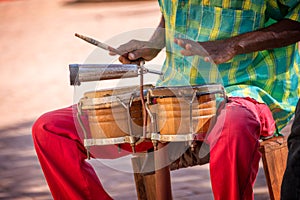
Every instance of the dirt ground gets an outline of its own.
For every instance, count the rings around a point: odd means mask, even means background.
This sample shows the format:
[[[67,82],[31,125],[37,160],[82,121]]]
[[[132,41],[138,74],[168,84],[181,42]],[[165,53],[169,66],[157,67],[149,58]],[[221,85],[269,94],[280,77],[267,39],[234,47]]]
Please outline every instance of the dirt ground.
[[[43,113],[55,109],[67,106],[73,103],[74,88],[69,85],[69,77],[68,64],[73,63],[83,63],[95,48],[88,44],[81,41],[73,35],[77,32],[88,35],[103,41],[109,40],[115,35],[137,29],[148,28],[155,28],[160,21],[160,12],[156,1],[123,1],[88,3],[83,3],[60,0],[43,1],[37,0],[9,0],[0,2],[0,43],[1,47],[0,64],[0,95],[2,102],[0,106],[0,199],[8,199],[25,200],[29,199],[40,200],[52,199],[35,154],[31,137],[31,127],[36,118]],[[172,174],[173,193],[175,199],[212,199],[209,177],[208,166],[204,165],[186,170],[178,170]],[[136,199],[136,196],[132,174],[119,172],[98,161],[91,161],[100,176],[104,186],[114,199]],[[264,178],[262,167],[260,167],[259,175],[255,188],[256,199],[268,199],[267,187]],[[118,185],[118,189],[114,186]]]

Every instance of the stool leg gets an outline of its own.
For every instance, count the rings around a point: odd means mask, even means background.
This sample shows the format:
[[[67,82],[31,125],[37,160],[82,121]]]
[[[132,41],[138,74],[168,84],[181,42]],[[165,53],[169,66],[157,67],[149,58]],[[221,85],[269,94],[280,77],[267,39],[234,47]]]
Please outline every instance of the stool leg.
[[[262,154],[262,157],[263,165],[269,192],[271,200],[280,200],[280,192],[283,175],[286,167],[286,163],[287,157],[288,152],[286,139],[281,137],[275,137],[262,142],[261,142],[260,146],[260,150]]]
[[[145,156],[146,155],[137,155],[133,157],[132,158],[132,164],[134,172],[134,177],[136,188],[138,200],[157,200],[156,196],[155,183],[156,182],[155,177],[155,173],[153,172],[147,171],[143,171],[143,165],[147,162]],[[154,162],[154,160],[150,158],[152,160],[149,162]]]
[[[136,157],[132,157],[132,160],[131,158],[134,174],[134,178],[136,186],[137,196],[139,200],[146,199],[147,199],[147,192],[145,188],[145,185],[143,177],[140,171],[142,164],[140,163],[142,163],[144,159],[143,157],[135,156]]]
[[[156,169],[157,169],[155,173],[156,183],[156,194],[157,200],[168,200],[172,199],[171,180],[170,174],[170,170],[169,165],[162,167],[165,162],[166,164],[166,160],[168,160],[168,155],[166,150],[162,148],[166,147],[166,143],[160,143],[159,141],[158,146],[158,151],[161,153],[155,154],[155,163]]]

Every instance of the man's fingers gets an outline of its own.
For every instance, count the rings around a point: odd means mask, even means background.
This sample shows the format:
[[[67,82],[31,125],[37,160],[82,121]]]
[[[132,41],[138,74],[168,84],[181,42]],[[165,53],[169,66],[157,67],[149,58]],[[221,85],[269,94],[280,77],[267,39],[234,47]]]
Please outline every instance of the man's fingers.
[[[111,51],[109,51],[109,55],[112,56],[118,55],[117,54]]]
[[[128,58],[131,60],[137,60],[141,58],[143,58],[148,55],[149,51],[147,48],[144,48],[140,49],[133,51],[128,54]]]
[[[187,41],[183,39],[176,38],[175,37],[174,42],[183,48],[183,49],[180,51],[182,55],[186,56],[190,56],[196,54],[193,51],[192,44],[191,44]]]
[[[189,56],[193,55],[191,51],[187,50],[181,50],[180,53],[184,56]]]
[[[128,57],[121,56],[120,55],[119,60],[122,64],[131,64],[132,62],[128,59],[126,58]]]
[[[141,61],[140,59],[133,60],[129,59],[128,58],[128,57],[121,56],[120,55],[119,60],[122,64],[135,64],[139,65]]]
[[[174,41],[175,43],[184,48],[185,48],[185,43],[183,39],[175,38]]]
[[[211,58],[207,56],[208,57],[204,57],[204,61],[207,62],[212,62],[212,59]]]
[[[131,52],[141,48],[144,46],[144,42],[139,41],[135,40],[132,40],[128,42],[128,43],[120,45],[117,49],[119,51],[125,53]]]
[[[192,49],[192,44],[189,44],[189,43],[185,45],[185,49],[191,51]]]
[[[135,52],[132,52],[128,53],[128,58],[131,60],[135,60],[139,57],[137,57]]]
[[[152,47],[150,47],[149,43],[141,41],[133,40],[131,40],[131,41],[118,47],[117,50],[121,52],[125,52],[120,56],[119,60],[124,64],[132,63],[136,63],[139,64],[141,60],[149,61],[155,57],[159,51],[156,49]],[[118,53],[112,50],[110,50],[110,55],[116,55],[115,53],[119,54]]]
[[[180,39],[177,38],[173,41],[177,44],[183,48],[184,49],[180,51],[182,55],[186,56],[190,56],[195,55],[195,53],[192,45],[188,40]]]

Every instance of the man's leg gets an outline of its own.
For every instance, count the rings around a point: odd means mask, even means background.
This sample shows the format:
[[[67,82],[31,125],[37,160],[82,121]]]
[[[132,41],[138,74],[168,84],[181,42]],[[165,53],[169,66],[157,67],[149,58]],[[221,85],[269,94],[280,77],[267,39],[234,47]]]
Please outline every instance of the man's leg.
[[[258,170],[259,162],[261,155],[259,151],[259,141],[260,135],[270,135],[274,133],[275,129],[275,123],[269,109],[266,105],[258,103],[250,99],[234,98],[230,98],[229,102],[226,105],[225,109],[223,109],[217,119],[217,123],[209,134],[208,139],[211,148],[210,155],[210,170],[213,194],[216,200],[249,200],[254,198],[253,189]]]
[[[34,145],[42,168],[54,199],[70,199],[74,200],[79,199],[90,200],[101,199],[111,199],[107,193],[104,190],[92,166],[84,160],[87,158],[85,149],[79,136],[75,126],[72,107],[66,108],[50,112],[43,115],[35,122],[32,129]],[[120,153],[115,145],[109,146],[102,146],[95,150],[96,157],[103,158],[114,158],[128,155],[129,151],[121,151]],[[130,150],[129,144],[124,147]],[[144,148],[138,148],[139,151]]]
[[[85,161],[86,157],[86,152],[78,135],[74,122],[72,107],[67,107],[69,108],[62,109],[44,114],[36,121],[32,129],[34,144],[40,163],[54,199],[110,199],[109,195],[105,192],[96,174],[91,165]]]
[[[281,199],[284,200],[296,200],[300,199],[300,100],[299,100],[296,108],[294,121],[291,129],[291,133],[288,138],[288,148],[289,150],[286,170],[284,175],[281,190]]]

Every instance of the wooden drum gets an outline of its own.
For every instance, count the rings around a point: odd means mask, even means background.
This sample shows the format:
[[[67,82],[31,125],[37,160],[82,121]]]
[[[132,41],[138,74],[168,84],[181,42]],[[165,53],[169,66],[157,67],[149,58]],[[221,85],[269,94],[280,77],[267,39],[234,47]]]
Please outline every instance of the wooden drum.
[[[126,136],[138,136],[142,135],[143,131],[143,114],[142,103],[140,97],[140,86],[134,86],[132,87],[125,87],[117,88],[109,90],[102,90],[91,92],[84,93],[84,97],[80,100],[81,112],[87,115],[88,121],[91,137],[95,139],[116,138]],[[143,87],[146,95],[147,89],[152,87],[149,85]]]
[[[224,89],[221,85],[213,84],[211,85],[185,86],[177,87],[159,87],[148,90],[148,99],[150,111],[150,115],[155,116],[157,131],[162,135],[192,134],[201,134],[207,132],[211,123],[213,117],[215,116],[220,103],[225,99],[225,94]]]

